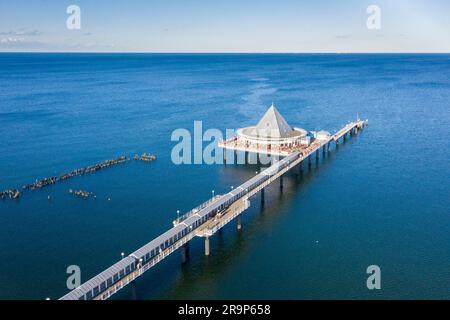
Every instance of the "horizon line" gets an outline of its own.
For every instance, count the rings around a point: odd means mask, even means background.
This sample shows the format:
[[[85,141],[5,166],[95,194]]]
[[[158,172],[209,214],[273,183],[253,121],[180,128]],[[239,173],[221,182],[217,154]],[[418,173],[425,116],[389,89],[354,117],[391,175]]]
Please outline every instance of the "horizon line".
[[[242,52],[236,51],[231,52],[223,51],[225,52],[213,51],[188,51],[184,52],[162,51],[1,51],[0,49],[0,54],[9,53],[61,53],[84,54],[231,54],[277,54],[341,54],[345,55],[350,54],[450,54],[450,52],[444,52],[420,51],[414,52],[396,51],[374,52],[357,51],[351,52],[326,51],[308,52],[261,52],[257,51],[253,52],[248,52],[244,51]]]

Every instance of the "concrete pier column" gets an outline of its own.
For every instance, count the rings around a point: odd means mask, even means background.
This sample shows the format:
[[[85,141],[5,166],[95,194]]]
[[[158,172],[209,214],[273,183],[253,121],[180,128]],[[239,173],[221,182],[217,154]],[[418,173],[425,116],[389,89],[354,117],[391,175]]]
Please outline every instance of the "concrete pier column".
[[[225,165],[227,161],[226,152],[227,154],[227,149],[225,148],[223,148],[223,161]]]
[[[323,145],[322,149],[322,153],[324,156],[326,151],[325,150],[326,146],[324,145]]]
[[[181,260],[182,264],[186,264],[189,259],[189,241],[179,248],[181,249]]]
[[[260,191],[261,193],[261,204],[264,204],[265,198],[265,189],[264,188]]]
[[[283,188],[283,175],[281,175],[279,179],[280,181],[280,190],[284,189]]]
[[[236,219],[237,219],[237,230],[241,230],[242,226],[241,221],[241,215],[239,214]]]
[[[311,155],[309,155],[308,158],[308,167],[311,167]]]
[[[302,173],[303,171],[303,161],[301,161],[298,166],[299,166],[299,173]]]
[[[205,255],[208,256],[209,256],[210,252],[210,248],[209,237],[205,237]]]
[[[346,140],[346,132],[343,136],[343,142],[347,141]]]
[[[130,284],[131,290],[132,300],[137,300],[137,293],[136,286],[136,282],[134,279]]]
[[[317,162],[319,158],[319,149],[315,151],[315,158]]]

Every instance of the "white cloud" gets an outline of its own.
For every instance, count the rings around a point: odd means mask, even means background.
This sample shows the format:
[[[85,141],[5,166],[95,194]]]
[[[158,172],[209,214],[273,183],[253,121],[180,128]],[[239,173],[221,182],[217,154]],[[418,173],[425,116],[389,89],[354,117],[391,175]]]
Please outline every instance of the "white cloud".
[[[0,43],[3,44],[12,44],[21,43],[25,41],[25,39],[24,38],[12,37],[6,37],[8,38],[4,38],[0,39]]]
[[[21,29],[19,30],[1,31],[0,30],[0,35],[7,36],[37,36],[42,35],[42,32],[36,29],[32,30]]]

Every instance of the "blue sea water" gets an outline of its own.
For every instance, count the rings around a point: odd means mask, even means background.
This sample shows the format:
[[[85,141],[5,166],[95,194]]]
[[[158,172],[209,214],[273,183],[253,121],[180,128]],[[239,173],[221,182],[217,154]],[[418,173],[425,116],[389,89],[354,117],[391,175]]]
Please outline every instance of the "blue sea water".
[[[0,299],[55,299],[66,293],[67,265],[80,265],[83,282],[118,260],[122,251],[128,254],[170,227],[177,210],[187,211],[210,197],[212,188],[218,195],[251,177],[259,167],[255,165],[174,165],[171,161],[171,132],[179,127],[193,130],[194,120],[203,120],[203,128],[236,128],[254,124],[273,101],[290,124],[310,130],[321,129],[332,131],[358,116],[370,119],[369,127],[316,163],[300,177],[288,173],[282,193],[275,184],[266,193],[266,205],[262,209],[257,196],[243,218],[243,228],[239,233],[233,224],[211,239],[211,256],[204,257],[202,239],[195,239],[191,246],[191,261],[181,267],[179,254],[175,254],[140,279],[136,287],[138,299],[230,298],[289,299],[450,298],[450,143],[450,55],[345,55],[323,54],[302,55],[202,54],[47,54],[1,53],[0,61],[0,191],[118,156],[145,152],[157,154],[158,159],[153,163],[131,162],[25,194],[21,199],[0,201]],[[366,267],[377,264],[381,268],[382,290],[367,290]],[[98,199],[78,199],[68,193],[69,188],[93,191]],[[113,298],[132,298],[128,287]]]

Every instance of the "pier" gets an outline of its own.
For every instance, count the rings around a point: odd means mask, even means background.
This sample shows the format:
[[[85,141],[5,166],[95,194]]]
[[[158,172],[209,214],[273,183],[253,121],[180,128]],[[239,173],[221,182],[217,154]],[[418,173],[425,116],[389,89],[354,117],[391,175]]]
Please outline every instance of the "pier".
[[[265,187],[278,180],[282,189],[283,185],[283,175],[294,168],[301,170],[305,159],[310,165],[311,157],[315,154],[317,160],[322,147],[322,153],[329,152],[331,143],[338,144],[340,139],[345,139],[347,135],[355,135],[369,122],[358,119],[348,124],[333,135],[326,135],[318,136],[306,147],[300,147],[294,143],[290,146],[282,146],[292,148],[290,153],[236,188],[226,194],[217,195],[173,221],[173,227],[105,270],[59,299],[66,300],[102,300],[107,299],[124,287],[135,280],[178,249],[181,251],[181,262],[186,263],[189,258],[189,242],[196,237],[204,238],[204,255],[212,255],[209,240],[215,233],[233,221],[236,221],[236,228],[241,230],[241,216],[250,205],[250,199],[261,192],[261,201],[264,202]]]

